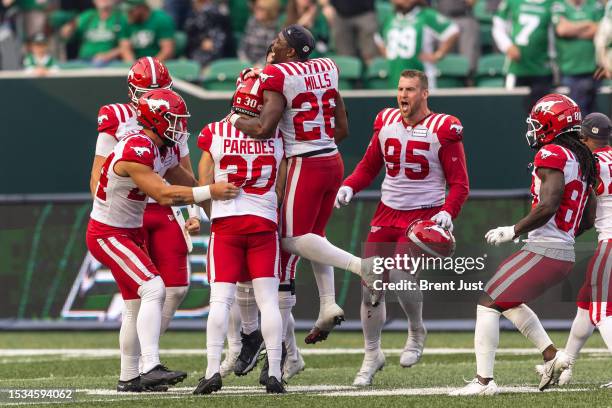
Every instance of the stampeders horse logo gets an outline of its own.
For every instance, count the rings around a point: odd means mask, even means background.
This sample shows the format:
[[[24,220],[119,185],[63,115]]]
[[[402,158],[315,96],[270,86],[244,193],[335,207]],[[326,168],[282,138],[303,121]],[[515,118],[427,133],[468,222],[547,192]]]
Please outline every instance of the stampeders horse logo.
[[[148,147],[134,146],[132,148],[135,152],[138,157],[142,157],[145,152],[150,154],[151,152],[149,148]]]
[[[170,104],[168,101],[161,99],[146,99],[146,102],[150,110],[153,112],[157,111],[161,109],[161,107],[164,107],[169,110],[170,108]]]

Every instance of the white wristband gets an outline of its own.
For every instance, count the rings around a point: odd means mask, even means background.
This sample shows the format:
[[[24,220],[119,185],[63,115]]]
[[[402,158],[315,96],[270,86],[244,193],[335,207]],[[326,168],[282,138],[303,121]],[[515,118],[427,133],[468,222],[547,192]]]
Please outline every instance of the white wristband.
[[[189,216],[189,218],[195,218],[199,220],[201,220],[199,209],[194,205],[189,205],[187,208]]]
[[[240,115],[235,113],[230,116],[229,121],[233,127],[234,126],[235,126],[236,121],[239,119],[240,119]]]
[[[192,189],[194,200],[197,203],[208,200],[211,198],[210,187],[209,185],[205,186],[195,187]]]

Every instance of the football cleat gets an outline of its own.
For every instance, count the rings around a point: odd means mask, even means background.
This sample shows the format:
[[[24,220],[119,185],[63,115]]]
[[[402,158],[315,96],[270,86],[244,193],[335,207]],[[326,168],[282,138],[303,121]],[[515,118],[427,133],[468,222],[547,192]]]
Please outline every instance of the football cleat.
[[[282,394],[287,393],[286,389],[284,387],[283,383],[273,376],[269,376],[267,380],[265,385],[266,387],[266,392],[270,394]]]
[[[225,358],[221,364],[220,369],[220,374],[223,378],[229,375],[230,373],[234,372],[235,366],[239,353],[235,353],[230,350],[226,353]]]
[[[423,326],[422,331],[410,331],[404,348],[401,354],[400,359],[400,365],[405,368],[408,368],[419,362],[422,356],[423,352],[424,345],[427,334],[427,331]]]
[[[538,387],[540,391],[542,391],[559,382],[560,374],[569,367],[569,359],[565,352],[561,351],[557,351],[556,355],[552,360],[548,361],[543,364],[542,375],[541,380]]]
[[[130,380],[124,381],[119,380],[116,388],[117,392],[141,392],[143,391],[142,387],[140,383],[140,377],[136,377]]]
[[[473,380],[468,382],[464,387],[453,391],[448,394],[451,396],[474,396],[478,395],[489,396],[495,395],[499,393],[499,388],[496,383],[491,379],[488,384],[485,385],[480,383],[478,379],[474,378]]]
[[[268,372],[269,368],[269,364],[267,354],[263,355],[264,360],[264,364],[260,373],[259,381],[260,385],[266,386],[268,382],[269,377]],[[287,355],[287,351],[286,347],[284,343],[282,343],[282,352],[280,365],[281,371],[281,375],[282,377],[285,362]]]
[[[260,329],[255,331],[247,335],[241,331],[242,343],[242,347],[234,366],[234,374],[238,376],[243,376],[249,373],[254,368],[257,363],[257,358],[264,347],[265,347]]]
[[[353,386],[360,387],[364,387],[371,386],[374,376],[378,371],[382,371],[385,364],[385,357],[382,351],[380,349],[376,351],[376,355],[374,358],[370,358],[366,355],[364,358],[362,365],[353,382]]]
[[[321,306],[318,318],[316,321],[314,326],[306,337],[304,342],[307,344],[314,344],[318,342],[326,340],[329,334],[336,325],[340,325],[345,320],[344,315],[344,311],[335,303],[329,303]]]
[[[288,380],[290,379],[305,369],[305,363],[303,358],[301,354],[297,348],[296,350],[296,354],[287,358],[283,367],[283,380]]]
[[[382,280],[382,273],[376,273],[374,269],[375,267],[375,259],[379,257],[373,257],[367,258],[362,260],[360,275],[362,280],[371,291],[371,304],[374,306],[378,305],[379,300],[382,296],[383,291],[374,289],[375,282]]]
[[[180,371],[173,371],[169,370],[163,365],[159,364],[152,369],[146,373],[141,374],[140,379],[142,387],[145,388],[152,387],[160,385],[174,385],[183,381],[187,377],[187,373]]]
[[[207,379],[204,377],[200,378],[198,384],[196,388],[193,392],[194,395],[204,395],[219,391],[222,387],[222,379],[220,373],[215,373],[211,378]]]

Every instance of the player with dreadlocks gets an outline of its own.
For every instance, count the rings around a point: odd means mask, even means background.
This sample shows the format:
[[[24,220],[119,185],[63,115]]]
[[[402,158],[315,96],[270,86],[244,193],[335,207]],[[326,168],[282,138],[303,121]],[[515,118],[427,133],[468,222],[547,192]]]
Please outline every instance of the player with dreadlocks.
[[[527,120],[528,125],[527,140],[530,146],[538,151],[535,157],[531,190],[533,201],[531,212],[514,225],[492,229],[485,236],[488,243],[496,245],[518,239],[521,234],[529,233],[524,247],[503,262],[485,287],[485,291],[478,305],[475,331],[476,377],[463,388],[453,391],[450,395],[494,395],[500,391],[493,378],[495,355],[499,340],[499,321],[502,314],[541,351],[544,362],[539,389],[543,390],[556,383],[564,370],[568,368],[570,358],[562,351],[558,351],[543,327],[537,316],[526,304],[562,281],[571,271],[575,261],[574,246],[575,236],[592,227],[595,219],[596,199],[593,191],[597,177],[594,158],[589,149],[580,142],[581,111],[573,100],[561,94],[549,94],[537,101]]]

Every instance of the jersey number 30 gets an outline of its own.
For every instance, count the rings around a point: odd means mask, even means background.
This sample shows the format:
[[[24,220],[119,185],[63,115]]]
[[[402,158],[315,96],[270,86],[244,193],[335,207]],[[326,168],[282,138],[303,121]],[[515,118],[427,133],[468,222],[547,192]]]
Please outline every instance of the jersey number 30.
[[[277,166],[276,165],[276,159],[272,156],[258,156],[252,163],[250,167],[248,163],[242,156],[236,155],[225,155],[220,162],[220,168],[224,170],[230,167],[235,167],[237,171],[228,174],[228,182],[233,184],[238,187],[242,188],[248,194],[262,195],[270,191],[276,179]],[[259,187],[254,186],[262,176],[262,171],[264,166],[268,166],[272,169],[269,172],[267,183],[263,186]]]

